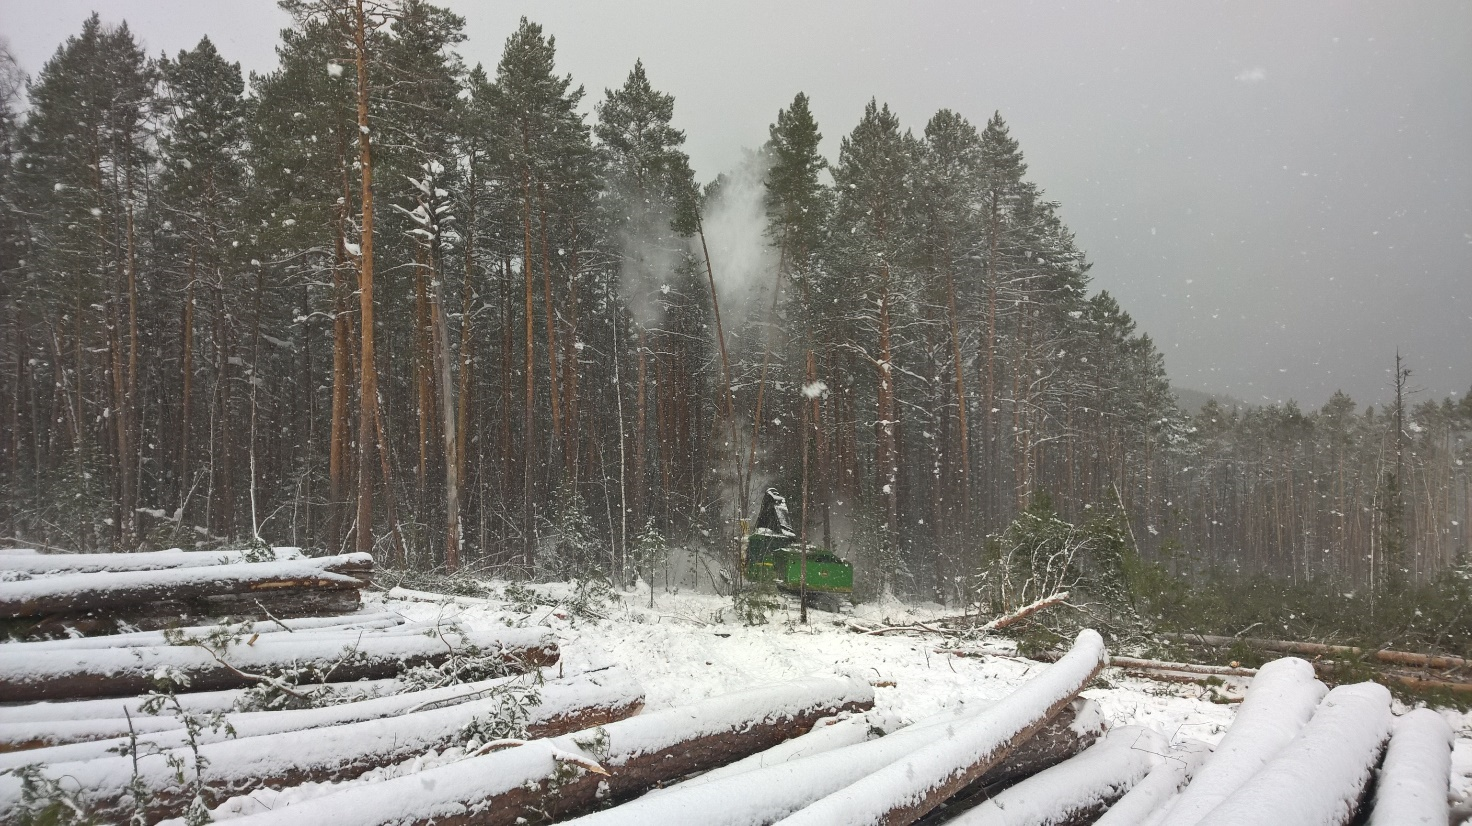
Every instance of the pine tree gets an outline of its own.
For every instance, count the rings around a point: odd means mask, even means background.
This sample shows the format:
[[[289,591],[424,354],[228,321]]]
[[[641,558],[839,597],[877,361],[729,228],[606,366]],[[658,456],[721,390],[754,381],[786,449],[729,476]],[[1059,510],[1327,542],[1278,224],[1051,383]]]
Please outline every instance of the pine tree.
[[[222,536],[234,533],[231,471],[238,424],[230,400],[232,341],[231,320],[246,316],[238,304],[239,285],[233,284],[240,261],[246,173],[244,158],[246,106],[239,64],[226,63],[207,37],[192,50],[180,52],[177,59],[160,65],[166,86],[167,131],[161,138],[161,191],[170,217],[165,234],[176,276],[182,287],[170,291],[183,295],[179,336],[179,417],[176,423],[173,488],[174,516],[181,528],[185,523],[189,501],[203,471],[208,476],[206,502],[215,498],[219,480],[215,528]],[[205,441],[213,458],[202,471],[193,466],[194,446],[197,306],[204,290],[213,296],[215,352],[213,398],[205,418],[212,425]],[[171,441],[167,433],[158,434],[163,444]],[[212,460],[218,450],[221,462]]]
[[[886,556],[890,556],[900,534],[900,489],[899,419],[896,382],[896,321],[908,299],[910,195],[914,184],[913,171],[915,147],[912,139],[900,132],[897,116],[871,99],[854,131],[843,139],[833,175],[837,196],[834,216],[844,269],[854,281],[853,295],[864,297],[853,324],[873,339],[856,343],[875,371],[876,399],[874,476],[873,495],[881,515],[880,524],[885,540]]]

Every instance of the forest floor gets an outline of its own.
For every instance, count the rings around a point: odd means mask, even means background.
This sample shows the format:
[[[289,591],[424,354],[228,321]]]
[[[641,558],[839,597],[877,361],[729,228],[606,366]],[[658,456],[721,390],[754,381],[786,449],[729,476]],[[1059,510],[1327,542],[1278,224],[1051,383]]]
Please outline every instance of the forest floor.
[[[1002,657],[964,658],[935,652],[943,641],[935,635],[866,635],[852,632],[839,614],[811,610],[809,625],[799,624],[795,601],[788,601],[771,614],[768,624],[748,627],[735,618],[730,599],[707,594],[657,594],[651,608],[647,588],[586,610],[571,608],[577,597],[568,585],[535,586],[535,602],[495,599],[436,602],[372,594],[364,610],[396,610],[412,620],[454,623],[467,630],[525,624],[550,626],[558,637],[563,657],[554,670],[569,675],[620,663],[645,687],[647,711],[655,711],[746,688],[812,675],[856,675],[876,686],[876,710],[906,722],[964,704],[987,704],[1002,697],[1047,665],[1023,659]],[[1210,689],[1199,685],[1157,682],[1110,670],[1082,695],[1097,702],[1110,725],[1143,725],[1174,742],[1188,738],[1216,744],[1231,723],[1236,705],[1211,700],[1239,698],[1243,687],[1228,685]],[[217,819],[259,812],[335,791],[344,784],[308,784],[281,792],[263,790],[227,802],[214,812]],[[1443,712],[1457,734],[1453,763],[1453,790],[1465,807],[1472,803],[1472,713]],[[926,621],[949,613],[937,605],[911,606],[893,602],[855,606],[852,616],[893,626]],[[350,783],[372,782],[460,758],[457,748],[425,755],[405,765],[372,772]],[[1012,643],[999,638],[988,643],[989,648],[1004,648]],[[505,583],[489,583],[493,593],[504,593]]]

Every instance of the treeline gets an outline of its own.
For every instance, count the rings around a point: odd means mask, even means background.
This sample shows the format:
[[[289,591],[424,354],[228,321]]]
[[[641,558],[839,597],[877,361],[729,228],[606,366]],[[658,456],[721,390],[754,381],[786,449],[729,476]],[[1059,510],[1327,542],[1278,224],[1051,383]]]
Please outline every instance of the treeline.
[[[691,549],[680,576],[735,579],[735,536],[768,485],[784,491],[806,536],[855,559],[864,591],[954,598],[977,564],[984,540],[1045,491],[1068,520],[1123,509],[1140,551],[1185,571],[1226,569],[1372,585],[1433,577],[1468,557],[1470,398],[1362,414],[1344,397],[1307,416],[1293,407],[1186,414],[1175,403],[1158,349],[1108,293],[1089,293],[1088,263],[997,114],[980,127],[942,109],[916,135],[886,106],[870,102],[831,163],[819,153],[820,132],[802,93],[776,115],[768,142],[729,174],[701,186],[684,153],[670,95],[657,91],[640,63],[582,115],[584,90],[556,69],[554,39],[524,19],[492,69],[462,63],[463,20],[419,0],[289,0],[276,71],[246,78],[206,40],[173,58],[149,59],[128,28],[90,18],[41,70],[0,112],[1,412],[0,531],[16,540],[82,550],[264,541],[340,550],[359,547],[414,566],[491,566],[528,576],[655,574],[664,544]]]

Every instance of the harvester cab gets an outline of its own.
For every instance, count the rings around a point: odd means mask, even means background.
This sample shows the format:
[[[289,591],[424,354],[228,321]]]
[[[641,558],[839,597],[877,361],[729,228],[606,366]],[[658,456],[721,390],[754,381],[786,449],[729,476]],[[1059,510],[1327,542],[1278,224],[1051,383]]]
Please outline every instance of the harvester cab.
[[[797,532],[793,530],[785,497],[770,487],[765,493],[754,529],[745,538],[745,576],[755,582],[772,581],[780,591],[794,594],[801,593],[806,567],[806,590],[810,593],[851,594],[853,587],[852,564],[824,549],[807,544],[805,556]]]

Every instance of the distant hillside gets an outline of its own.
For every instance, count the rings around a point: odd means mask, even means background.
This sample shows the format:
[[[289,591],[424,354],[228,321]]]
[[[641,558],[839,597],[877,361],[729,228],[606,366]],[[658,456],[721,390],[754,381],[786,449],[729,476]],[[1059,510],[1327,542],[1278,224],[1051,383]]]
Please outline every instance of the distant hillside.
[[[1193,414],[1200,411],[1203,406],[1209,401],[1214,400],[1221,406],[1228,409],[1236,408],[1247,408],[1248,404],[1230,395],[1218,393],[1213,393],[1187,388],[1172,386],[1172,391],[1175,395],[1179,406],[1186,411]]]

